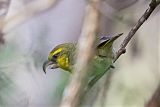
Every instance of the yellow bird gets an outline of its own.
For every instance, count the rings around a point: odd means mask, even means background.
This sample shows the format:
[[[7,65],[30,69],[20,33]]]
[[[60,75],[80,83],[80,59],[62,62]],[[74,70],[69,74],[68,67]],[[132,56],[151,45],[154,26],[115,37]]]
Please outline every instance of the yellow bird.
[[[100,43],[98,45],[96,49],[95,55],[93,58],[92,63],[91,61],[91,66],[89,70],[91,70],[91,72],[89,75],[88,82],[88,86],[91,87],[93,86],[95,82],[101,78],[110,68],[113,68],[113,62],[115,54],[114,54],[112,45],[114,41],[122,35],[123,34],[118,34],[117,36],[111,37],[103,37],[100,39]],[[49,66],[51,66],[51,69],[60,68],[64,70],[68,71],[71,73],[74,71],[72,70],[75,63],[76,43],[65,43],[57,46],[51,51],[48,57],[48,60],[44,62],[43,67],[44,72],[46,73],[46,68]]]

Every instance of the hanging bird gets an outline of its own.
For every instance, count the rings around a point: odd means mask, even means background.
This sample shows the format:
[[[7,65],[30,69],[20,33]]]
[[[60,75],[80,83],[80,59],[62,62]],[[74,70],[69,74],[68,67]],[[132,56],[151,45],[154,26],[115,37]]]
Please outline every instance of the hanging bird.
[[[91,71],[89,75],[88,84],[89,87],[92,87],[96,82],[97,81],[108,71],[109,71],[110,68],[114,68],[113,63],[114,58],[115,54],[113,51],[113,47],[112,46],[114,41],[122,35],[123,34],[119,34],[116,36],[112,37],[108,37],[106,36],[101,38],[100,41],[100,42],[96,48],[94,57],[93,58],[91,62],[91,65],[89,69]],[[75,61],[76,48],[76,44],[72,43],[65,43],[57,46],[51,51],[48,57],[48,60],[44,62],[43,66],[43,70],[46,74],[46,69],[49,65],[52,69],[60,68],[67,71],[71,73],[73,73],[73,71],[72,69],[74,65]]]

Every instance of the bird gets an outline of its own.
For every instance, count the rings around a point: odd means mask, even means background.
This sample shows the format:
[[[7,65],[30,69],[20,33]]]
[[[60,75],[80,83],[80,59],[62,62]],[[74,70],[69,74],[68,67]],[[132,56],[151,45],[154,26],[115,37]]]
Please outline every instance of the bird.
[[[113,63],[113,61],[115,57],[115,53],[113,49],[113,44],[116,39],[120,37],[123,33],[122,33],[115,36],[104,36],[100,38],[99,42],[96,47],[95,50],[95,54],[92,59],[91,62],[91,64],[89,68],[90,72],[87,80],[88,84],[88,88],[89,86],[91,88],[104,74],[110,70],[110,68],[114,68]],[[73,67],[75,63],[75,59],[77,46],[77,43],[65,43],[58,45],[50,52],[48,56],[48,60],[46,60],[43,64],[43,69],[44,73],[46,73],[46,69],[50,66],[50,69],[53,69],[60,68],[66,71],[67,71],[72,74],[74,73]]]

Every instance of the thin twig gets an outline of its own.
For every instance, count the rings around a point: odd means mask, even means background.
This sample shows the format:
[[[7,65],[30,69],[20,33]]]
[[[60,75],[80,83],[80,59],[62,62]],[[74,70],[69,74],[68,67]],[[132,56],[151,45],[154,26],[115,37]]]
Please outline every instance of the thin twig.
[[[88,68],[90,64],[90,62],[92,58],[94,50],[94,45],[96,41],[96,37],[98,29],[99,17],[99,13],[96,7],[96,6],[100,0],[90,0],[86,8],[86,14],[84,22],[84,24],[80,38],[78,43],[77,58],[76,63],[74,67],[74,73],[69,85],[67,85],[69,86],[65,89],[62,101],[60,107],[76,107],[80,106],[80,102],[82,99],[83,93],[84,95],[85,88],[87,84],[86,79],[87,81],[88,72],[89,72]]]
[[[150,4],[149,3],[149,7],[138,21],[136,25],[132,28],[122,43],[119,50],[117,51],[116,56],[114,60],[114,62],[123,54],[126,52],[126,49],[125,49],[127,45],[131,39],[137,31],[141,26],[149,17],[156,7],[160,4],[160,0],[152,0]]]
[[[120,56],[126,52],[126,49],[125,49],[127,45],[131,39],[137,31],[141,26],[149,17],[156,7],[160,4],[160,0],[152,0],[150,4],[149,3],[149,7],[138,21],[134,27],[133,27],[125,38],[123,42],[121,44],[119,49],[116,54],[116,56],[114,60],[115,63],[116,61]],[[109,87],[110,81],[111,78],[114,72],[110,72],[110,77],[107,77],[105,83],[106,83],[106,87]],[[157,97],[154,97],[155,100]],[[106,91],[108,90],[107,88]],[[150,102],[152,102],[151,100]],[[150,107],[149,105],[148,107]]]
[[[127,45],[131,39],[137,31],[141,26],[149,17],[156,7],[160,4],[160,0],[152,0],[150,4],[149,3],[149,7],[138,21],[136,25],[132,28],[122,43],[119,50],[117,51],[116,56],[114,62],[123,54],[126,52],[126,49],[125,49]],[[146,106],[147,107],[159,107],[160,105],[159,101],[160,97],[160,85],[159,85],[153,96],[149,101]]]

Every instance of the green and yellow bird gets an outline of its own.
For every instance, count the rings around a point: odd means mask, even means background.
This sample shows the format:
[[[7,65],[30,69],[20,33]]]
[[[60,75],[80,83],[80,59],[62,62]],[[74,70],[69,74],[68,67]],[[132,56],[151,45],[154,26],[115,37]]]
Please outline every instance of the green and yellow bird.
[[[116,36],[112,37],[108,37],[106,36],[101,38],[100,41],[100,42],[96,48],[95,56],[94,56],[90,66],[89,70],[91,70],[90,75],[89,73],[88,86],[91,87],[92,87],[96,81],[100,79],[109,69],[114,67],[113,64],[114,57],[115,55],[113,51],[113,46],[112,48],[113,43],[116,39],[122,35],[123,34],[119,34]],[[57,46],[51,51],[48,57],[48,60],[44,62],[43,67],[44,72],[46,73],[46,69],[49,65],[51,68],[51,69],[60,68],[64,70],[68,71],[71,73],[73,73],[72,67],[73,68],[75,62],[76,44],[72,43],[65,43]]]

